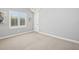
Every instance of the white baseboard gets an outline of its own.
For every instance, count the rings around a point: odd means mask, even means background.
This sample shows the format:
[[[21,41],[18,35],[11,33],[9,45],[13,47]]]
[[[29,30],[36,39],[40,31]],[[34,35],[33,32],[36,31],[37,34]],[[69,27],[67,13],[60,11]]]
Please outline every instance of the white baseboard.
[[[27,33],[32,32],[34,31],[28,31],[30,32],[25,32],[14,34],[6,36],[0,37],[0,41],[2,39],[4,39],[16,36],[21,35]]]
[[[54,35],[42,32],[37,32],[45,35],[46,35],[57,38],[63,40],[64,40],[75,43],[79,44],[79,41],[66,38],[59,36]]]
[[[79,44],[79,41],[74,40],[66,38],[65,38],[58,36],[46,33],[42,32],[37,32],[48,36],[54,37],[59,39],[64,40],[75,43]],[[16,34],[8,35],[9,36],[0,37],[0,39],[4,39],[8,38],[19,35],[25,34],[31,32],[32,32],[34,31],[30,31],[28,32],[24,32]]]

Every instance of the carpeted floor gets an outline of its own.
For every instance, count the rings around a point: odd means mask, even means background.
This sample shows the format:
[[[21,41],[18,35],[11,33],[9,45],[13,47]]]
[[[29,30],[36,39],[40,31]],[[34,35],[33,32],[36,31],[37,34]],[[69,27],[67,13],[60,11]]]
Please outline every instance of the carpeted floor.
[[[13,37],[6,39],[4,39],[0,40],[0,50],[78,50],[79,48],[79,44],[74,43],[70,42],[55,38],[43,35],[44,34],[40,34],[35,32],[30,32],[32,33],[26,33],[26,34]]]

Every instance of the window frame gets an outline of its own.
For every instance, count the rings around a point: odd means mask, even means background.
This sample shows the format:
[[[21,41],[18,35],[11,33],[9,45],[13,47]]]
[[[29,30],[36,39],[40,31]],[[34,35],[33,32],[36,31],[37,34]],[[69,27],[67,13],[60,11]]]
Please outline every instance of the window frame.
[[[27,27],[27,14],[23,12],[15,11],[9,11],[9,28],[12,29],[19,28],[23,28]],[[17,15],[17,16],[15,14],[14,17],[16,16],[18,19],[17,22],[18,20],[18,25],[16,26],[11,26],[11,18],[13,15],[11,15],[11,12],[18,13],[16,14],[22,13],[20,14],[25,14],[25,16],[21,16],[21,17]],[[24,17],[25,21],[25,25],[20,25],[20,18],[23,17]]]

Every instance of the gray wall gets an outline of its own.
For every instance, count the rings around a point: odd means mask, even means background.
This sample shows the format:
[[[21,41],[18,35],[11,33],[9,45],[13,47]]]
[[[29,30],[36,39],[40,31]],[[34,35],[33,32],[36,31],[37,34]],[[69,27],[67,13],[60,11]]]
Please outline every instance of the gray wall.
[[[30,9],[22,8],[0,8],[0,10],[4,11],[5,13],[6,11],[6,17],[3,24],[0,24],[0,37],[9,35],[18,33],[31,31],[33,30],[33,14],[28,10]],[[30,23],[30,26],[28,23],[28,26],[24,28],[11,29],[9,27],[9,11],[12,10],[23,12],[27,14],[28,18],[30,17],[28,16],[32,16]]]
[[[45,9],[41,9],[40,12],[40,18],[39,16],[40,20],[40,31],[43,32],[49,33],[55,35],[67,38],[75,40],[79,40],[79,8],[43,8]]]

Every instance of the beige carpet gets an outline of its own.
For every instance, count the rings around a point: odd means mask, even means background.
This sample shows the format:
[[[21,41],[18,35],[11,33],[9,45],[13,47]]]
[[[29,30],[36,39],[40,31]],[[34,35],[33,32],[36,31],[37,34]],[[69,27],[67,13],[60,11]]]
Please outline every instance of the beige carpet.
[[[6,39],[4,39],[0,40],[0,50],[78,50],[79,48],[79,44],[77,44],[70,42],[59,39],[47,36],[45,36],[45,35],[34,32],[30,33],[27,33],[23,35],[18,36]]]

